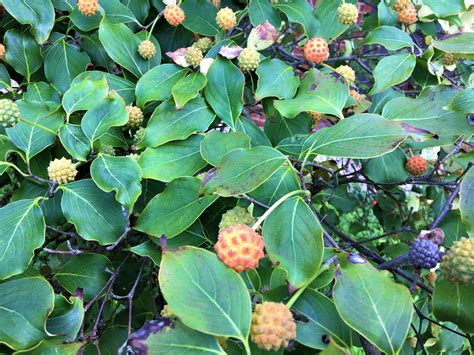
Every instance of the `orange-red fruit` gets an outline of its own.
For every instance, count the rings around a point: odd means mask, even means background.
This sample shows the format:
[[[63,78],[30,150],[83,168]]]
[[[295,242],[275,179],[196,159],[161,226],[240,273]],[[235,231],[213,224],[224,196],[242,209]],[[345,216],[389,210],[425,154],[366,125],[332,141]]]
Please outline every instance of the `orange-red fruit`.
[[[305,44],[304,49],[304,53],[305,59],[311,62],[320,63],[329,58],[329,50],[327,42],[322,38],[312,38]]]
[[[170,25],[174,26],[178,26],[184,21],[185,17],[185,13],[183,9],[177,5],[168,5],[165,7],[164,14],[165,19]]]
[[[356,90],[352,88],[350,90],[350,96],[355,100],[357,104],[360,104],[362,101],[362,95]]]
[[[416,22],[417,20],[417,11],[415,7],[416,6],[411,5],[398,12],[398,18],[401,24],[410,25]]]
[[[251,336],[251,340],[261,349],[278,351],[279,349],[287,347],[290,340],[296,339],[296,324],[290,311],[283,303],[265,302],[261,304],[257,304],[252,315]]]
[[[5,56],[6,50],[4,45],[0,43],[0,58],[3,58]]]
[[[237,226],[232,226],[219,233],[218,241],[214,247],[219,258],[229,267],[240,273],[241,272],[245,272],[258,267],[258,263],[263,257],[264,244],[262,237],[251,228],[245,225],[235,225]]]
[[[77,0],[77,5],[79,10],[83,15],[88,17],[93,16],[98,12],[98,6],[99,8],[98,0]]]
[[[416,176],[422,175],[426,170],[427,168],[427,163],[425,159],[421,156],[414,156],[410,158],[409,158],[406,163],[406,168],[411,175]]]

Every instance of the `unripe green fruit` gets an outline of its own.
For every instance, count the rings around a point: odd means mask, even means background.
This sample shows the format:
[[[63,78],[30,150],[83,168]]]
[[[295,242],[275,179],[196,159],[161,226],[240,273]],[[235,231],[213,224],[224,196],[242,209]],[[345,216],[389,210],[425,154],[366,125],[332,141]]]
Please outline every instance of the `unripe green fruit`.
[[[443,258],[441,265],[441,270],[447,279],[454,283],[469,284],[474,282],[474,238],[464,238],[464,237],[454,242],[450,249]]]
[[[146,132],[146,129],[144,127],[140,127],[135,133],[133,137],[135,143],[139,143],[144,137]]]
[[[51,161],[47,169],[48,171],[49,179],[54,182],[58,184],[65,184],[74,181],[77,173],[76,165],[69,159],[63,157],[60,159],[56,159]]]
[[[149,60],[153,58],[156,54],[156,47],[154,43],[149,40],[145,40],[140,43],[140,44],[138,48],[138,51],[141,57],[147,60]]]
[[[108,145],[104,145],[99,148],[99,153],[106,155],[113,156],[115,156],[115,150],[113,146]]]
[[[347,25],[353,25],[357,22],[358,16],[358,10],[356,6],[350,3],[342,3],[337,10],[338,20],[339,18],[340,23]]]
[[[248,211],[247,209],[237,206],[236,206],[222,215],[221,221],[219,224],[219,231],[221,232],[232,226],[239,225],[245,225],[250,226],[254,224],[256,220]]]
[[[186,62],[191,66],[195,68],[199,66],[203,58],[203,54],[200,49],[194,47],[190,47],[186,49],[185,57],[184,57]]]
[[[0,126],[5,127],[11,127],[15,125],[19,121],[20,117],[20,112],[17,104],[13,101],[9,99],[0,99]]]
[[[443,65],[448,66],[456,64],[457,61],[453,53],[447,53],[442,57],[441,62]]]
[[[356,78],[354,70],[349,66],[347,65],[342,65],[337,68],[336,67],[336,72],[345,78],[349,84],[353,84],[354,83]]]
[[[206,53],[212,47],[213,43],[214,42],[210,39],[206,37],[200,39],[192,45],[196,48],[199,49],[202,53]]]
[[[128,117],[128,121],[127,125],[131,128],[139,128],[143,122],[144,118],[143,112],[140,108],[133,106],[128,106],[127,109]]]
[[[260,54],[254,49],[249,48],[245,48],[241,53],[238,58],[238,63],[240,68],[244,71],[248,71],[248,72],[256,70],[258,68],[260,61]]]

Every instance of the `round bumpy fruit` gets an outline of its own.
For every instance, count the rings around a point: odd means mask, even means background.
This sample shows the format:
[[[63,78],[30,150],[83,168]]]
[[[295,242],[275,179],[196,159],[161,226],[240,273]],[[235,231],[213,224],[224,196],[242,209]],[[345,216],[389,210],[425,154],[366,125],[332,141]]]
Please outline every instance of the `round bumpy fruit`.
[[[186,49],[185,56],[185,60],[190,66],[195,67],[193,68],[198,67],[203,59],[203,54],[201,50],[197,48],[194,47],[190,47]]]
[[[322,114],[318,112],[308,112],[309,116],[313,119],[314,126],[317,126],[322,118]]]
[[[443,258],[441,265],[441,270],[447,279],[454,283],[469,284],[474,282],[474,238],[466,238],[464,237],[454,242],[450,249]]]
[[[138,51],[141,57],[147,60],[152,59],[156,54],[156,47],[154,43],[149,40],[145,40],[140,43],[140,44],[138,48]]]
[[[245,225],[235,225],[237,226],[232,226],[219,233],[218,241],[214,247],[220,259],[228,266],[238,272],[245,272],[258,267],[258,263],[262,259],[264,255],[263,251],[264,245],[262,237],[251,228]]]
[[[358,16],[358,11],[357,7],[353,4],[349,3],[342,3],[337,10],[338,20],[339,18],[340,23],[347,25],[353,25],[357,22]]]
[[[410,25],[416,22],[417,20],[417,11],[415,7],[416,6],[411,5],[399,11],[398,12],[398,18],[401,24]]]
[[[349,66],[347,65],[342,65],[337,68],[336,67],[336,72],[345,78],[349,84],[353,84],[354,83],[356,78],[354,70]]]
[[[0,43],[0,58],[4,58],[6,51],[5,47],[4,45]]]
[[[305,44],[304,49],[304,55],[305,59],[311,62],[320,63],[329,58],[329,50],[327,42],[322,38],[312,38]]]
[[[113,146],[109,145],[104,145],[99,148],[99,153],[103,154],[104,155],[115,156],[115,150]]]
[[[453,53],[447,53],[442,57],[441,62],[443,65],[448,66],[456,64],[456,59]]]
[[[287,347],[290,341],[296,338],[296,325],[291,312],[283,303],[264,302],[261,304],[257,304],[252,315],[252,321],[250,335],[253,342],[261,349],[278,351],[279,349]]]
[[[11,127],[15,125],[19,120],[20,116],[20,112],[18,107],[16,103],[9,99],[0,99],[0,126],[5,127]]]
[[[411,0],[396,0],[393,6],[393,9],[398,12],[410,6],[412,6],[412,4]]]
[[[184,21],[185,17],[185,13],[183,9],[177,5],[167,5],[165,8],[164,13],[164,17],[167,22],[171,25],[173,26],[177,26],[181,24]]]
[[[362,100],[362,96],[358,91],[354,89],[350,89],[350,96],[355,100],[357,104],[360,104]]]
[[[99,8],[98,0],[77,0],[77,5],[79,10],[83,15],[88,17],[93,16],[98,12],[98,6]]]
[[[135,143],[139,143],[144,137],[146,132],[146,129],[144,127],[140,127],[135,133],[133,137]]]
[[[229,30],[236,26],[237,21],[236,16],[232,9],[226,7],[220,10],[219,10],[216,17],[216,21],[219,27],[224,30]]]
[[[127,125],[131,128],[138,128],[142,125],[144,118],[144,117],[143,113],[141,109],[135,106],[129,106],[127,107],[128,117],[128,121]]]
[[[254,49],[249,48],[245,48],[241,53],[238,58],[238,63],[240,68],[244,71],[248,71],[248,72],[256,70],[258,68],[260,61],[260,54]]]
[[[255,223],[256,219],[248,212],[248,210],[239,206],[237,206],[230,210],[229,210],[223,214],[221,220],[219,224],[219,233],[227,229],[232,226],[239,225],[245,225],[249,226]]]
[[[409,252],[409,258],[413,263],[415,267],[421,269],[421,268],[430,269],[436,266],[440,262],[441,258],[439,246],[431,241],[427,240],[417,240],[411,244],[411,248]]]
[[[409,173],[414,176],[419,176],[423,174],[426,171],[427,167],[427,161],[421,156],[414,156],[410,158],[409,158],[406,163],[406,168]]]
[[[51,161],[47,169],[48,171],[49,179],[58,184],[65,184],[74,181],[77,174],[76,166],[70,159],[62,158]]]
[[[201,50],[202,53],[205,53],[212,47],[213,43],[213,42],[210,38],[205,37],[201,38],[196,42],[192,46],[200,50]]]

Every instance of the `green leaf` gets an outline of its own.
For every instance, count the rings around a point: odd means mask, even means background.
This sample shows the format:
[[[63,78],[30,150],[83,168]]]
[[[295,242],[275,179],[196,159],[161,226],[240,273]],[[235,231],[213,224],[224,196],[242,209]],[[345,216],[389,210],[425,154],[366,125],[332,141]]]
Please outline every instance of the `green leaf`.
[[[47,329],[50,334],[59,335],[65,339],[63,340],[70,342],[74,341],[81,327],[84,317],[84,312],[83,301],[78,297],[71,296],[69,300],[61,295],[55,295],[55,300],[54,309],[47,322]]]
[[[25,271],[30,263],[34,255],[34,251],[40,247],[45,242],[45,223],[42,211],[37,200],[28,199],[13,202],[0,209],[0,219],[2,222],[0,225],[0,281],[14,275],[19,274]]]
[[[207,134],[201,143],[201,148],[200,148],[202,157],[210,164],[217,167],[221,162],[223,157],[228,153],[239,148],[250,148],[250,138],[245,133],[235,132],[223,133],[214,129]]]
[[[91,143],[103,136],[111,127],[124,126],[128,121],[128,115],[124,101],[117,93],[111,92],[107,97],[101,101],[84,115],[81,124],[82,130]]]
[[[108,86],[105,77],[100,80],[93,80],[86,78],[81,81],[75,83],[73,82],[69,90],[65,92],[62,100],[62,104],[68,116],[68,117],[74,112],[84,110],[88,110],[107,97],[108,91]]]
[[[275,173],[277,169],[284,165],[287,161],[286,157],[276,150],[272,148],[262,146],[251,149],[237,149],[232,151],[225,156],[215,171],[210,174],[203,184],[202,192],[206,194],[216,194],[224,197],[237,196],[252,191],[266,181]]]
[[[46,42],[54,25],[55,17],[55,12],[51,0],[2,0],[3,5],[9,14],[13,16],[17,21],[24,25],[31,25],[31,31],[39,45]]]
[[[162,253],[158,247],[154,242],[150,241],[147,241],[143,243],[130,248],[130,252],[131,251],[136,254],[143,257],[149,257],[157,267],[159,267],[161,262]]]
[[[219,197],[215,196],[206,196],[202,197],[199,192],[201,181],[193,177],[174,179],[166,188],[163,192],[155,196],[149,203],[140,216],[134,228],[137,230],[158,238],[164,234],[168,238],[172,238],[184,231],[195,222],[204,211],[208,207]]]
[[[172,93],[177,109],[181,109],[191,100],[197,97],[200,91],[206,86],[207,82],[206,76],[200,73],[193,73],[188,76],[181,78],[172,88]]]
[[[333,302],[328,298],[322,294],[314,290],[306,289],[292,307],[308,319],[308,323],[297,323],[297,341],[305,345],[315,349],[325,349],[328,345],[324,340],[328,335],[339,343],[344,344],[346,348],[351,348],[351,330],[341,319]]]
[[[410,176],[405,168],[406,156],[402,150],[398,149],[392,152],[376,158],[370,159],[364,167],[365,174],[373,181],[377,183],[399,183],[405,180]]]
[[[45,330],[46,320],[54,305],[54,293],[52,288],[46,280],[40,277],[26,277],[13,280],[0,284],[0,343],[4,343],[14,350],[25,350],[34,346],[47,337]]]
[[[368,95],[376,94],[384,91],[392,86],[402,83],[410,77],[416,65],[416,57],[412,54],[397,54],[385,57],[377,64],[377,65],[373,73],[375,80],[375,84]]]
[[[469,236],[474,238],[474,203],[473,205],[474,197],[474,169],[470,169],[463,178],[461,183],[460,198],[460,209],[463,223]]]
[[[206,36],[215,36],[221,31],[216,22],[217,9],[215,5],[206,0],[184,0],[180,6],[186,14],[184,22],[182,24],[187,30]]]
[[[465,114],[474,112],[474,88],[466,88],[458,94],[448,106],[447,109],[452,111],[461,113],[465,113]]]
[[[149,147],[156,147],[172,141],[188,139],[194,132],[204,132],[215,119],[215,115],[210,108],[202,98],[196,98],[188,103],[184,109],[177,110],[172,100],[165,101],[155,110],[149,121],[143,138],[137,146],[138,148]]]
[[[118,157],[103,155],[101,154],[92,162],[90,170],[92,178],[99,188],[105,192],[116,192],[115,197],[118,202],[126,207],[131,211],[134,205],[141,193],[141,186],[140,182],[142,177],[142,172],[137,162],[133,159],[129,157]]]
[[[250,117],[240,116],[236,122],[236,126],[235,128],[237,132],[241,132],[245,134],[250,137],[251,141],[251,147],[258,146],[267,146],[271,147],[272,145],[268,138],[263,132],[260,127],[256,125],[256,124]]]
[[[21,354],[26,355],[54,355],[58,354],[65,355],[77,355],[78,352],[80,352],[83,345],[80,343],[64,343],[60,340],[56,339],[50,340],[44,340],[39,343],[35,348],[27,350],[28,351],[22,351]]]
[[[17,101],[21,117],[26,122],[19,122],[13,127],[7,129],[6,131],[12,142],[19,148],[25,152],[26,160],[28,161],[49,146],[54,144],[56,136],[55,134],[59,127],[63,124],[64,118],[64,114],[58,110],[60,105],[50,102],[46,103],[32,102],[28,102],[24,100]]]
[[[138,161],[143,171],[143,177],[147,179],[152,179],[167,182],[179,177],[191,176],[208,164],[203,159],[200,152],[200,146],[203,136],[199,135],[194,135],[183,141],[171,142],[156,148],[147,148],[140,156]]]
[[[160,353],[169,354],[180,354],[185,353],[194,354],[227,354],[220,346],[215,337],[197,331],[187,327],[177,320],[172,329],[167,329],[157,332],[150,332],[143,329],[144,337],[137,337],[130,341],[130,345],[137,349],[143,349],[150,354]]]
[[[27,34],[23,34],[16,30],[10,30],[5,33],[4,39],[6,48],[5,60],[13,67],[13,69],[26,78],[27,81],[30,82],[31,75],[37,71],[43,64],[43,60],[41,56],[41,50],[39,45],[35,41],[31,35]],[[9,81],[7,85],[11,85]]]
[[[445,52],[452,53],[466,54],[470,54],[474,53],[474,32],[465,32],[458,35],[441,40],[433,40],[432,46],[436,48]]]
[[[381,26],[371,31],[364,40],[363,43],[368,45],[371,44],[379,44],[383,46],[389,50],[397,50],[405,47],[409,47],[413,48],[414,43],[410,36],[406,33],[399,29],[395,27],[387,26]]]
[[[0,64],[0,89],[9,88],[11,87],[11,79],[10,75],[7,70],[3,64]]]
[[[54,276],[55,278],[69,293],[74,294],[80,287],[83,291],[84,300],[88,301],[94,297],[103,287],[111,276],[106,270],[112,270],[113,268],[112,264],[107,257],[101,254],[80,254],[73,257],[60,268]]]
[[[256,72],[259,78],[257,89],[255,93],[257,102],[266,97],[276,97],[282,99],[289,99],[293,98],[300,83],[299,77],[294,74],[293,68],[282,61],[278,59],[271,59],[267,60],[264,60],[259,66]]]
[[[120,206],[115,200],[112,194],[101,191],[91,179],[84,179],[79,181],[70,183],[59,187],[63,192],[61,203],[62,210],[67,220],[71,223],[75,225],[77,233],[86,240],[91,241],[97,241],[102,245],[112,244],[122,235],[127,225]]]
[[[141,77],[152,68],[159,65],[161,62],[161,50],[158,42],[152,35],[150,39],[155,45],[157,53],[153,59],[146,60],[141,57],[138,52],[138,48],[142,40],[139,36],[135,34],[124,24],[113,24],[104,18],[101,23],[99,29],[99,37],[102,44],[110,57],[116,62],[128,70],[139,79]]]
[[[66,92],[69,88],[74,78],[83,72],[91,61],[89,56],[85,53],[80,51],[75,47],[67,43],[63,40],[60,40],[52,47],[47,50],[44,61],[44,69],[46,78],[53,84],[56,89],[62,93]],[[58,68],[63,68],[63,70],[58,70]]]
[[[26,92],[23,98],[27,101],[34,101],[44,103],[42,102],[51,101],[57,103],[61,103],[61,96],[59,92],[51,85],[47,83],[43,82],[34,82],[29,84]]]
[[[287,15],[290,22],[294,22],[298,23],[302,25],[305,33],[309,37],[316,37],[320,27],[320,23],[314,14],[314,10],[312,6],[305,0],[294,0],[290,2],[279,2],[273,5],[276,9],[280,10]]]
[[[454,15],[458,16],[458,15],[466,10],[463,0],[445,0],[441,1],[437,0],[424,0],[423,4],[428,6],[434,12],[437,17],[446,17]]]
[[[349,25],[345,25],[340,22],[337,15],[337,10],[343,0],[323,0],[318,2],[316,12],[315,10],[316,17],[319,21],[319,26],[318,31],[316,35],[311,37],[319,37],[323,38],[327,40],[331,40],[336,38],[343,33],[349,28]],[[357,1],[352,0],[348,0],[344,2],[355,4],[357,7]]]
[[[443,321],[449,321],[456,324],[467,333],[474,333],[474,320],[473,316],[474,300],[472,296],[474,292],[474,284],[454,284],[445,279],[443,279],[436,282],[433,295],[433,310],[437,319]]]
[[[59,136],[61,143],[70,155],[76,159],[80,161],[86,161],[91,149],[89,140],[82,130],[80,126],[71,124],[68,123],[62,126],[59,131]]]
[[[303,113],[292,119],[282,117],[278,111],[274,110],[272,106],[264,104],[264,112],[266,116],[264,131],[274,146],[278,145],[282,140],[296,136],[309,134],[314,123],[313,119],[307,114]]]
[[[266,250],[273,263],[287,272],[287,279],[294,288],[300,288],[314,276],[319,269],[322,261],[324,248],[322,236],[323,231],[318,221],[309,207],[301,197],[294,197],[287,200],[273,211],[266,220],[263,226],[263,236]]]
[[[336,282],[333,293],[333,298],[339,314],[346,323],[372,343],[383,352],[393,354],[398,353],[403,345],[411,324],[413,309],[411,296],[407,288],[394,282],[387,271],[378,271],[368,262],[359,257],[355,262],[350,255],[341,254],[339,258],[340,264],[340,275],[336,277]]]
[[[237,273],[223,264],[214,253],[194,247],[184,247],[176,250],[165,250],[163,256],[159,274],[159,283],[164,297],[177,317],[186,325],[201,332],[214,335],[238,338],[246,343],[250,327],[251,315],[251,303],[247,289],[243,281]],[[194,302],[189,302],[190,298]],[[194,306],[199,303],[199,307]]]
[[[252,0],[249,5],[249,17],[252,24],[255,27],[267,21],[271,24],[276,28],[280,28],[281,20],[277,12],[273,7],[271,2],[268,0]]]
[[[230,61],[219,56],[213,63],[210,68],[207,75],[208,82],[204,90],[205,97],[216,113],[216,115],[232,128],[235,128],[235,122],[242,112],[243,106],[243,91],[245,82],[245,78],[241,71]]]
[[[304,144],[302,153],[307,155],[315,153],[330,156],[363,159],[373,158],[395,150],[406,138],[410,133],[410,127],[396,122],[385,119],[381,116],[373,114],[358,114],[347,118],[339,122],[332,127],[320,130],[309,137]]]
[[[163,101],[168,99],[171,95],[173,86],[182,78],[185,76],[189,69],[180,67],[174,64],[163,64],[152,69],[148,72],[138,81],[136,89],[137,103],[138,106],[143,108],[148,102],[155,101]]]
[[[276,101],[274,104],[275,108],[285,117],[293,118],[302,112],[309,111],[335,115],[343,119],[342,110],[346,102],[349,95],[349,89],[347,84],[340,76],[324,73],[316,69],[310,69],[301,83],[296,97],[292,99]]]

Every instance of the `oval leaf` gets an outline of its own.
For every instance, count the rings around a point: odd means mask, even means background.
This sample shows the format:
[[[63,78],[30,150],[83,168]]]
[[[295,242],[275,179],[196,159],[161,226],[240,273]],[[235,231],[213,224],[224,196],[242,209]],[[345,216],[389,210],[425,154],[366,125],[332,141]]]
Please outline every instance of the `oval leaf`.
[[[410,77],[416,65],[416,57],[412,54],[397,54],[383,58],[376,66],[373,73],[375,80],[375,84],[368,95],[373,95],[382,92],[395,85],[402,83]]]

